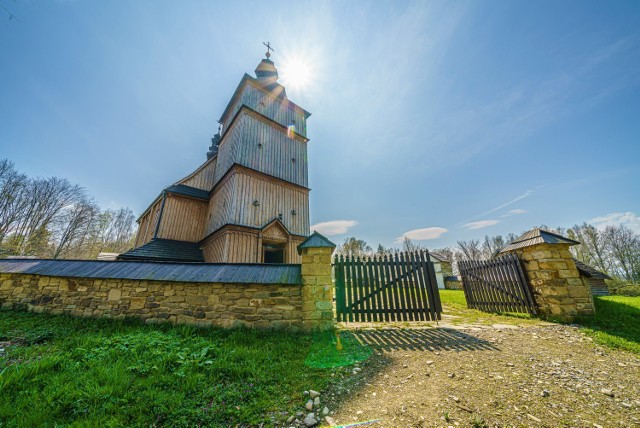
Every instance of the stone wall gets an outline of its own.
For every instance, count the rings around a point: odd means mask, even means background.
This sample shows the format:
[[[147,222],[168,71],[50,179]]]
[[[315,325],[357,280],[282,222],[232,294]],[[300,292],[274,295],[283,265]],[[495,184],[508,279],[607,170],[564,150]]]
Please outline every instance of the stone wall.
[[[79,316],[115,318],[134,317],[149,323],[165,322],[206,326],[266,328],[282,328],[298,330],[303,328],[303,309],[310,306],[309,301],[303,305],[303,288],[299,285],[195,283],[116,279],[82,279],[22,274],[4,274],[0,275],[0,304],[2,309],[24,308],[30,311]],[[317,314],[306,312],[311,319],[323,319],[324,312],[318,309]],[[315,280],[314,276],[309,276],[308,281]]]
[[[463,290],[463,286],[462,282],[459,278],[458,276],[445,276],[444,279],[444,283],[445,289],[456,290]]]
[[[302,265],[301,270],[303,286],[302,288],[303,302],[302,315],[304,328],[307,330],[323,330],[332,328],[334,324],[333,299],[334,291],[334,286],[331,274],[331,255],[334,248],[324,247],[316,248],[304,248],[302,251]]]
[[[553,316],[569,321],[573,320],[576,315],[591,315],[595,313],[593,298],[588,284],[581,278],[569,249],[569,244],[556,244],[543,243],[513,250],[522,262],[532,290],[540,315]]]

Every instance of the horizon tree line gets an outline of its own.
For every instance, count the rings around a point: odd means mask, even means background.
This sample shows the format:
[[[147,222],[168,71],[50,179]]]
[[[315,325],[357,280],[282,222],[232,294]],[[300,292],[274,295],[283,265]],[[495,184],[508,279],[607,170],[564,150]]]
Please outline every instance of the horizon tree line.
[[[562,235],[581,243],[570,248],[574,258],[601,271],[618,280],[640,283],[640,235],[624,225],[610,225],[601,230],[586,222],[569,228],[551,228],[545,225],[538,227]],[[363,240],[353,236],[346,238],[336,249],[337,254],[348,255],[361,258],[376,255],[392,254],[402,251],[428,250],[444,257],[452,262],[454,273],[457,273],[457,262],[461,260],[487,260],[499,256],[499,251],[521,235],[510,233],[504,236],[500,235],[491,236],[486,234],[483,240],[477,238],[457,241],[457,246],[429,249],[423,244],[405,237],[402,244],[402,248],[387,248],[380,244],[376,247],[375,251]]]

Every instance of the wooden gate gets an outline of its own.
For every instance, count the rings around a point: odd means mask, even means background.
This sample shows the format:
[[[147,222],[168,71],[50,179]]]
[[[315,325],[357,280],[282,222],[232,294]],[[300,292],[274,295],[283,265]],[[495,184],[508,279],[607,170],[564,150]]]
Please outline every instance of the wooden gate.
[[[365,257],[337,256],[334,261],[334,271],[336,287],[336,298],[337,318],[339,322],[414,321],[440,320],[442,309],[436,281],[434,268],[427,251],[420,251],[378,256]]]
[[[468,307],[489,312],[515,312],[536,314],[536,307],[528,284],[517,256],[513,254],[506,254],[496,259],[485,261],[476,261],[470,260],[457,262],[462,280],[464,292]]]

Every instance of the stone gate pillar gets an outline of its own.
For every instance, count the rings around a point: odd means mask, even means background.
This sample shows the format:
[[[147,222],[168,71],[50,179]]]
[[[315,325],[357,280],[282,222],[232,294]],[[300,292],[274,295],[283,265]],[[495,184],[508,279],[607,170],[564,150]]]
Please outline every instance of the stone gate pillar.
[[[302,276],[302,297],[303,303],[302,314],[303,328],[308,331],[313,330],[324,330],[333,328],[335,323],[333,309],[334,286],[332,281],[331,268],[331,256],[336,246],[321,234],[315,232],[298,246],[298,251],[302,256],[301,272]]]
[[[536,228],[527,232],[504,248],[501,253],[514,252],[522,262],[529,283],[531,287],[538,310],[541,315],[556,317],[566,321],[571,321],[578,315],[594,315],[595,311],[592,294],[588,285],[581,277],[569,249],[570,246],[580,244],[578,242],[550,232]]]

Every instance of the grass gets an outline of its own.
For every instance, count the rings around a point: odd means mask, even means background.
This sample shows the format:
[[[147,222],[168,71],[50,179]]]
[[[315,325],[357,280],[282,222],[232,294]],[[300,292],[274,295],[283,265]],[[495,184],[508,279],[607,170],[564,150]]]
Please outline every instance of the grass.
[[[596,315],[591,317],[582,317],[576,320],[577,323],[585,327],[585,332],[594,338],[596,342],[610,347],[622,349],[640,354],[640,296],[633,297],[619,296],[594,297],[596,311]]]
[[[343,333],[344,351],[335,351],[335,336],[330,333],[316,335],[243,330],[197,329],[191,327],[147,326],[137,322],[84,319],[26,313],[0,312],[0,340],[6,350],[0,356],[0,420],[8,426],[72,425],[89,426],[226,426],[282,423],[282,416],[272,420],[268,416],[299,408],[304,401],[303,390],[323,390],[330,384],[333,367],[358,362],[370,356],[370,350],[361,346],[347,334]]]
[[[593,337],[595,342],[614,348],[622,349],[640,354],[640,296],[633,297],[621,296],[594,297],[596,316],[586,316],[578,318],[575,322],[585,327],[585,333]],[[465,323],[474,324],[494,324],[498,323],[515,324],[534,324],[538,322],[536,318],[523,314],[504,313],[500,314],[489,313],[467,308],[463,291],[457,290],[440,290],[440,297],[445,309],[444,313],[455,317],[452,322],[459,324]]]
[[[528,314],[504,312],[493,313],[485,312],[467,307],[465,296],[463,290],[448,290],[439,290],[441,301],[443,305],[443,314],[454,316],[446,320],[454,324],[479,324],[483,325],[500,324],[511,324],[515,325],[530,324],[535,324],[540,323],[538,319]]]

